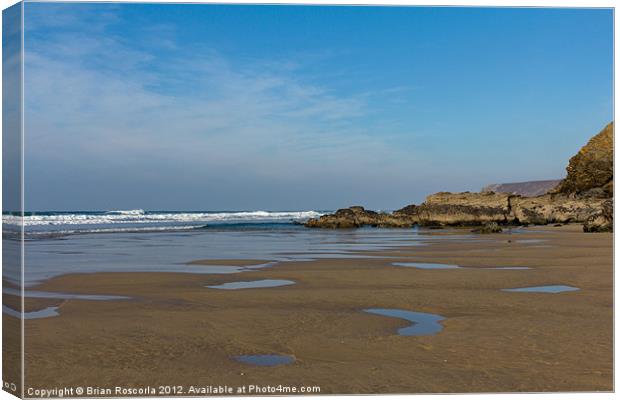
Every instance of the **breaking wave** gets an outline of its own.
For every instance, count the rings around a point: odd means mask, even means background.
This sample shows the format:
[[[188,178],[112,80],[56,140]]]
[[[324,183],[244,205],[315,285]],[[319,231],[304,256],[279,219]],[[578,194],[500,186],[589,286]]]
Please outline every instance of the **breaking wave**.
[[[121,210],[119,211],[87,212],[53,212],[27,213],[23,218],[23,226],[51,226],[84,225],[147,224],[159,225],[157,224],[187,223],[194,224],[198,223],[205,224],[213,223],[274,222],[288,222],[293,221],[300,222],[323,215],[324,213],[316,211],[286,211],[282,212],[260,211],[218,212],[146,212],[142,210]],[[22,218],[6,215],[2,218],[5,224],[19,225]]]
[[[137,209],[135,210],[118,210],[106,211],[105,214],[110,214],[115,215],[113,214],[120,215],[144,215],[145,211],[141,209]]]

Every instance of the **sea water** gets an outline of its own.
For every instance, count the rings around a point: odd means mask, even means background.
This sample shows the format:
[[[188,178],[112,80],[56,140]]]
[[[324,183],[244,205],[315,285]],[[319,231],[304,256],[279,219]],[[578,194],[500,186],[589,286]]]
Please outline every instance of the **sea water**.
[[[290,280],[264,279],[265,280],[245,281],[230,282],[218,285],[206,286],[208,288],[226,290],[255,289],[253,288],[267,288],[285,286],[292,285],[296,283]]]
[[[23,220],[25,236],[25,285],[30,286],[56,276],[73,273],[128,272],[236,273],[255,267],[263,267],[263,262],[254,266],[206,265],[186,264],[191,261],[203,259],[249,259],[271,261],[305,261],[323,258],[346,258],[367,257],[358,251],[387,250],[407,246],[425,245],[429,240],[472,240],[474,236],[467,234],[446,235],[417,229],[386,229],[370,228],[339,230],[311,229],[301,225],[306,219],[321,216],[325,211],[270,211],[196,212],[127,210],[123,211],[79,212],[46,212],[26,213]],[[20,231],[19,217],[3,215],[3,242],[7,249],[15,247],[15,233]],[[20,282],[20,268],[6,268],[4,278],[13,283]]]

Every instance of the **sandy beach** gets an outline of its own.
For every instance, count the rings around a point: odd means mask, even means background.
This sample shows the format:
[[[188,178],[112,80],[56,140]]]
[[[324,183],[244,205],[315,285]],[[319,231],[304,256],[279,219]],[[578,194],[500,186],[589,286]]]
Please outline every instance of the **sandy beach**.
[[[56,305],[60,316],[26,320],[25,389],[70,386],[96,387],[180,385],[186,390],[191,385],[262,385],[319,386],[322,393],[412,393],[580,391],[612,391],[613,255],[612,234],[583,234],[579,225],[528,227],[525,233],[482,235],[465,240],[441,240],[443,236],[467,232],[456,230],[428,231],[433,237],[426,245],[362,252],[363,258],[322,259],[311,261],[279,262],[265,268],[224,275],[140,272],[72,274],[55,277],[31,289],[37,291],[128,296],[132,299],[106,301],[26,299],[26,312]],[[396,330],[412,324],[405,320],[366,313],[367,308],[393,308],[441,315],[443,331],[430,336],[399,336]],[[296,284],[281,287],[235,290],[205,288],[229,282],[265,279],[291,280]],[[253,366],[236,361],[235,355],[278,354],[294,357],[293,364],[274,366]],[[581,290],[561,293],[526,293],[501,291],[509,288],[565,284]],[[428,270],[391,265],[400,262],[457,264],[464,268]],[[272,260],[184,260],[188,263],[243,266]],[[4,326],[16,325],[17,319],[3,314]],[[17,298],[4,294],[5,305]],[[494,269],[498,267],[527,267],[531,269]]]

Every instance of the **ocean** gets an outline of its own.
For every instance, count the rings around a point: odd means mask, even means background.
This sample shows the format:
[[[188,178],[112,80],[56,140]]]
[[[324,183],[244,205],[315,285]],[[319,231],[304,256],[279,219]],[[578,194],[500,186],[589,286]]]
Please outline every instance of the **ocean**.
[[[302,223],[311,218],[322,216],[327,211],[177,211],[145,211],[137,208],[136,210],[100,211],[59,211],[28,212],[24,214],[23,222],[26,236],[30,237],[87,233],[103,233],[153,231],[183,231],[213,227],[221,227],[225,225],[232,227],[248,228],[260,223],[263,228],[267,224],[289,224]],[[19,218],[11,215],[4,215],[3,222],[9,225],[19,225]]]
[[[307,229],[301,224],[309,218],[317,217],[327,212],[310,210],[300,211],[157,211],[127,210],[121,211],[78,212],[29,212],[24,215],[24,280],[27,287],[57,276],[72,273],[119,272],[180,272],[203,273],[238,273],[248,268],[218,265],[196,265],[187,263],[197,260],[241,259],[246,260],[263,260],[250,268],[267,268],[275,263],[285,261],[304,261],[325,258],[367,258],[360,251],[380,250],[423,244],[431,237],[417,228],[403,229],[388,229],[366,228],[347,230]],[[5,259],[17,259],[18,243],[15,239],[15,232],[20,230],[19,217],[3,215],[3,239]],[[18,263],[8,264],[3,277],[13,283],[20,282],[20,271]]]

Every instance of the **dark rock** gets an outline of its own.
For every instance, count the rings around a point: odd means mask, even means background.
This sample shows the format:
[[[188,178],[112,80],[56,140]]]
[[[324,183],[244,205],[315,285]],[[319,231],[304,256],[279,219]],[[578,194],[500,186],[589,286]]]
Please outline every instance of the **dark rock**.
[[[338,209],[334,214],[324,215],[317,219],[311,219],[306,222],[305,227],[331,228],[332,229],[337,228],[341,229],[352,228],[358,228],[364,226],[399,228],[405,228],[412,227],[414,223],[411,218],[403,218],[386,213],[379,213],[370,210],[366,210],[360,206],[354,206],[344,209]]]
[[[613,232],[613,199],[609,199],[604,202],[600,210],[598,210],[589,217],[587,219],[583,225],[583,232]]]
[[[502,228],[495,222],[487,222],[489,223],[485,223],[482,227],[475,229],[470,232],[474,233],[485,234],[496,233],[500,233],[502,232]]]

